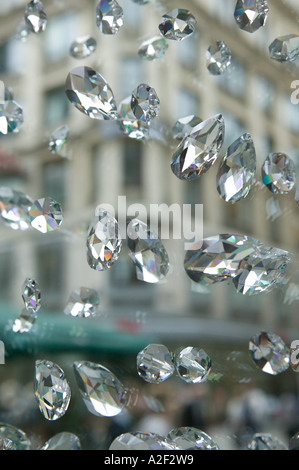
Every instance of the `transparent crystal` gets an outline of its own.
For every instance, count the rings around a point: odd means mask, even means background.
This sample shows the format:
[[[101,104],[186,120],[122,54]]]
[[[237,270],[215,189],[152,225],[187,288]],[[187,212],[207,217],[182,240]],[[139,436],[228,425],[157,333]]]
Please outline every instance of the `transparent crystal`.
[[[160,106],[160,101],[154,89],[149,86],[145,84],[141,84],[133,91],[131,101],[131,109],[135,117],[139,120],[146,122],[153,120],[158,114]]]
[[[166,346],[158,344],[151,344],[138,353],[137,358],[137,367],[138,375],[143,378],[146,382],[153,383],[157,384],[163,382],[173,375],[174,371],[174,364],[172,359],[172,355]]]
[[[89,412],[97,416],[113,416],[117,415],[123,410],[126,405],[127,397],[127,392],[124,386],[110,370],[101,365],[90,362],[75,362],[74,365],[75,375],[80,392],[84,402]]]
[[[26,230],[30,227],[30,223],[29,210],[32,205],[33,201],[29,196],[19,191],[17,191],[9,187],[1,186],[0,189],[0,217],[4,223],[10,227],[15,230]]]
[[[211,437],[199,429],[192,427],[179,427],[181,428],[176,428],[170,431],[167,437],[178,449],[183,450],[219,450],[218,445],[213,441]]]
[[[23,287],[23,291],[22,296],[25,306],[26,310],[30,312],[35,313],[40,309],[41,305],[41,292],[40,288],[38,284],[35,280],[28,278],[24,281]]]
[[[193,133],[195,127],[196,128],[201,122],[202,124],[202,119],[197,116],[193,115],[191,115],[178,119],[178,120],[175,124],[172,129],[172,134],[174,139],[180,141],[192,133]]]
[[[72,451],[77,450],[81,450],[81,445],[80,440],[75,434],[68,432],[62,432],[55,435],[46,442],[40,449],[41,450],[45,450],[47,451],[52,450],[56,451],[61,450]]]
[[[128,241],[128,247],[130,251],[129,256],[135,265],[137,278],[142,281],[150,283],[157,283],[164,279],[168,272],[169,268],[169,258],[165,248],[157,234],[150,230],[146,224],[137,219],[133,219],[129,224],[127,229]]]
[[[17,27],[16,34],[16,39],[20,41],[25,43],[28,39],[28,37],[32,31],[30,27],[27,23],[25,19],[26,18],[22,18]]]
[[[23,111],[21,107],[13,100],[9,100],[5,101],[0,100],[0,134],[6,135],[10,133],[18,133],[24,122],[23,117]]]
[[[244,198],[248,195],[254,180],[256,169],[256,154],[254,144],[250,135],[246,133],[236,140],[228,149],[220,164],[217,174],[216,181],[216,187],[221,198],[228,202],[234,203]]]
[[[159,25],[159,29],[161,33],[166,39],[171,40],[175,40],[180,41],[185,39],[194,33],[197,23],[196,19],[189,10],[183,9],[175,9],[163,15],[163,16]]]
[[[175,175],[182,180],[189,180],[197,178],[209,170],[209,168],[215,163],[224,140],[224,121],[222,115],[219,114],[201,123],[193,129],[192,133],[184,138],[177,148],[172,157],[171,169]]]
[[[299,450],[299,433],[296,433],[296,434],[292,436],[289,442],[289,450]]]
[[[174,356],[174,360],[176,371],[179,376],[183,380],[188,383],[199,383],[204,382],[207,378],[210,372],[212,363],[210,358],[207,354],[203,349],[199,349],[195,347],[185,347],[176,352]]]
[[[37,317],[37,313],[32,311],[30,311],[25,308],[24,308],[19,315],[15,320],[12,326],[12,330],[16,333],[25,333],[29,332],[32,328],[35,322]]]
[[[65,377],[64,371],[56,364],[50,361],[44,360],[37,360],[35,364],[35,373],[34,388],[35,396],[41,412],[46,419],[50,421],[54,421],[64,416],[68,408],[71,397],[71,390],[68,382]]]
[[[124,21],[123,20],[123,10],[116,0],[102,0],[97,4],[96,17],[96,23],[98,27],[102,33],[112,35],[116,34],[123,25]]]
[[[29,210],[29,214],[32,227],[41,232],[44,233],[58,229],[61,224],[63,220],[62,210],[60,204],[51,197],[45,197],[47,198],[42,198],[35,201]]]
[[[98,214],[94,217],[88,230],[87,240],[86,244],[87,248],[87,260],[90,267],[98,271],[101,271],[109,269],[119,257],[122,246],[122,240],[120,236],[118,224],[115,218],[110,215],[105,209],[99,209]]]
[[[152,1],[153,0],[132,0],[133,2],[138,4],[143,5],[148,3]]]
[[[295,34],[288,34],[290,35],[281,36],[277,38],[270,44],[269,48],[270,58],[271,58],[279,62],[291,62],[296,61],[299,57],[299,35]]]
[[[12,88],[8,86],[5,86],[4,93],[5,101],[10,101],[14,100],[14,96]]]
[[[110,451],[140,450],[155,451],[162,450],[177,450],[174,445],[170,443],[168,439],[159,435],[155,433],[145,432],[146,433],[138,432],[132,432],[128,433],[122,434],[114,439],[109,448]]]
[[[124,135],[137,140],[147,139],[149,136],[150,126],[149,128],[150,123],[143,121],[137,119],[133,113],[131,107],[131,96],[129,96],[120,103],[118,110],[118,123],[120,128]]]
[[[238,291],[244,295],[252,295],[267,291],[276,286],[284,272],[287,265],[291,260],[289,253],[283,250],[272,247],[259,247],[256,252],[240,263],[239,271],[233,279],[233,283]]]
[[[49,151],[53,154],[57,154],[63,157],[65,157],[69,156],[69,151],[67,147],[67,142],[69,135],[69,130],[68,126],[64,125],[56,129],[50,137],[49,141],[48,146]]]
[[[87,58],[92,54],[94,53],[97,47],[97,43],[95,39],[89,35],[86,35],[76,38],[76,40],[71,44],[70,49],[70,55],[75,58],[78,59],[83,59]]]
[[[145,60],[152,61],[156,60],[164,56],[168,48],[168,46],[167,42],[164,37],[158,36],[156,36],[152,38],[143,42],[140,46],[138,50],[138,53],[139,57]]]
[[[295,166],[291,158],[285,154],[281,153],[271,153],[266,159],[262,166],[262,179],[265,186],[273,193],[282,194],[286,194],[292,190],[296,183],[296,175]]]
[[[256,433],[252,438],[249,443],[248,446],[248,450],[255,450],[253,451],[262,450],[287,450],[286,446],[276,438],[272,437],[272,435],[267,433]]]
[[[4,423],[0,423],[0,449],[5,450],[4,447],[8,446],[14,450],[31,450],[31,442],[23,431],[9,424]]]
[[[112,120],[117,118],[117,108],[113,93],[110,87],[104,78],[97,72],[90,67],[82,66],[74,69],[68,74],[65,87],[67,96],[70,101],[77,109],[91,118],[96,119]]]
[[[208,49],[206,53],[206,64],[209,71],[212,75],[222,75],[228,68],[231,64],[231,57],[232,59],[231,51],[227,45],[222,41],[214,41]]]
[[[187,251],[185,256],[184,265],[186,271],[189,277],[194,281],[200,283],[209,284],[224,281],[235,276],[238,272],[241,261],[245,259],[256,251],[259,241],[244,235],[221,234],[215,236],[204,238],[203,243],[201,248]]]
[[[255,364],[264,372],[271,375],[277,375],[287,370],[290,364],[290,350],[281,338],[281,337],[273,333],[268,333],[264,331],[252,337],[249,343],[250,356]]]
[[[239,28],[250,33],[253,33],[266,24],[267,18],[269,11],[268,4],[266,0],[238,0],[236,6],[234,16]]]
[[[81,288],[72,292],[67,304],[64,310],[64,313],[75,317],[85,318],[89,317],[94,316],[98,313],[98,307],[100,303],[100,299],[96,290],[84,287]]]
[[[39,0],[33,0],[27,4],[25,11],[25,20],[32,32],[38,34],[45,31],[47,23],[47,16],[44,7],[43,3]]]

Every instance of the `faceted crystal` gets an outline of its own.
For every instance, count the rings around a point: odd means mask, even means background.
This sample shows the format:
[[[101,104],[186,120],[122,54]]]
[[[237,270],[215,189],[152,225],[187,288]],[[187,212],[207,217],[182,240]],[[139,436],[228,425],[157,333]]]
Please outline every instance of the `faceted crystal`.
[[[181,379],[188,383],[199,383],[204,382],[207,378],[210,372],[211,368],[211,360],[204,350],[193,347],[187,347],[182,349],[175,353],[174,358],[175,365],[177,373]]]
[[[288,370],[290,363],[290,350],[281,338],[277,335],[273,333],[262,332],[252,337],[249,343],[250,356],[255,364],[264,372],[271,375],[276,375]]]
[[[97,314],[100,301],[98,294],[96,290],[84,287],[81,287],[80,289],[73,291],[64,310],[64,313],[76,317],[85,318],[93,316]]]
[[[127,391],[123,385],[111,371],[101,365],[90,362],[75,362],[74,365],[75,374],[78,386],[84,402],[89,412],[97,416],[109,416],[109,417],[117,415],[123,410],[126,405],[127,397]]]
[[[175,446],[166,438],[154,433],[148,432],[143,433],[141,432],[133,432],[129,433],[126,433],[119,436],[114,439],[109,448],[109,451],[128,451],[137,450],[135,451],[145,450],[150,451],[177,450]]]
[[[180,41],[188,37],[194,33],[197,23],[196,19],[189,10],[183,9],[174,9],[163,16],[159,25],[159,29],[162,35],[167,39]]]
[[[69,135],[69,131],[68,126],[64,125],[56,129],[51,136],[49,140],[48,147],[49,151],[53,154],[57,154],[63,157],[68,157],[69,153],[67,146],[67,142]]]
[[[270,290],[273,287],[280,281],[287,265],[291,259],[288,252],[272,247],[263,247],[258,248],[256,252],[240,263],[239,271],[233,279],[233,283],[238,291],[244,295],[251,295]]]
[[[150,283],[157,283],[165,278],[169,269],[169,258],[164,246],[161,241],[155,233],[149,229],[147,225],[138,219],[133,219],[129,224],[127,229],[128,241],[128,247],[130,251],[129,256],[135,265],[137,278],[142,281]]]
[[[11,425],[3,423],[0,423],[0,449],[4,450],[8,450],[6,447],[9,447],[9,450],[26,450],[31,450],[31,442],[23,431]]]
[[[152,38],[143,42],[140,46],[138,50],[138,54],[140,58],[145,59],[143,60],[153,61],[162,57],[163,57],[166,52],[168,48],[168,46],[167,42],[164,37],[158,36],[156,36]]]
[[[25,306],[26,310],[30,312],[35,313],[40,309],[41,305],[41,291],[39,286],[35,280],[28,278],[24,281],[23,287],[23,291],[22,296]]]
[[[249,134],[244,134],[231,145],[228,149],[220,164],[216,179],[216,187],[221,198],[228,202],[234,203],[246,197],[250,190],[254,180],[256,169],[256,156],[255,147],[251,137]]]
[[[124,135],[134,139],[139,140],[145,139],[149,137],[150,126],[149,122],[142,121],[137,119],[133,113],[131,107],[131,96],[123,100],[120,104],[118,110],[118,123],[120,128]]]
[[[194,281],[199,283],[210,284],[223,281],[233,277],[238,273],[241,261],[245,259],[256,251],[257,247],[258,241],[249,237],[241,235],[220,234],[215,236],[204,238],[203,243],[201,248],[187,251],[185,256],[184,265],[186,271],[189,277]]]
[[[171,353],[166,346],[158,344],[151,344],[137,354],[137,367],[138,375],[143,378],[146,382],[159,384],[159,383],[163,382],[173,375],[174,371],[174,366]]]
[[[131,108],[134,115],[137,119],[146,122],[153,120],[158,114],[160,106],[160,101],[154,89],[149,86],[145,84],[141,84],[133,91],[131,101]]]
[[[248,445],[248,450],[255,450],[253,451],[262,450],[287,450],[286,446],[276,438],[272,437],[270,434],[266,433],[255,433]]]
[[[196,128],[201,122],[202,124],[202,119],[197,116],[193,115],[191,115],[178,119],[178,120],[175,124],[172,129],[172,134],[174,139],[180,141],[192,133],[195,127]]]
[[[32,199],[28,196],[21,192],[5,186],[0,186],[0,217],[6,225],[10,226],[13,230],[26,230],[30,227],[30,223],[29,210],[33,203]]]
[[[47,450],[45,451],[54,450],[54,451],[63,450],[68,451],[81,450],[81,445],[80,440],[76,435],[69,432],[62,432],[55,435],[46,442],[40,449],[41,450]]]
[[[143,5],[148,3],[152,1],[153,0],[132,0],[133,2],[138,4]]]
[[[288,34],[290,35],[282,36],[277,38],[271,43],[269,47],[270,57],[271,58],[279,62],[291,62],[296,61],[299,57],[299,35],[295,34]]]
[[[47,16],[44,7],[43,3],[39,0],[33,0],[27,4],[25,11],[25,20],[29,27],[30,27],[31,31],[37,34],[45,31],[47,23]]]
[[[112,35],[116,34],[123,25],[123,10],[116,0],[102,0],[97,4],[96,17],[96,23],[98,27],[102,33]]]
[[[122,245],[122,240],[120,237],[118,224],[115,218],[110,215],[105,209],[99,209],[98,214],[93,219],[88,231],[86,246],[87,246],[87,260],[90,267],[98,271],[101,271],[109,269],[119,257]]]
[[[72,104],[83,113],[91,118],[96,119],[112,120],[117,118],[117,108],[113,93],[110,87],[104,78],[98,73],[90,67],[82,66],[84,67],[77,67],[70,72],[66,80],[66,95]]]
[[[206,64],[209,71],[212,75],[222,75],[227,69],[230,65],[232,56],[231,51],[226,44],[222,41],[215,41],[208,49],[206,53]]]
[[[21,107],[13,100],[4,101],[0,100],[0,134],[6,135],[9,133],[18,133],[24,122],[23,117],[23,111]]]
[[[266,159],[262,167],[262,178],[263,182],[268,188],[272,193],[282,194],[286,194],[292,190],[295,185],[296,181],[296,175],[295,166],[293,162],[290,157],[285,154],[281,153],[271,153]]]
[[[50,197],[47,197],[36,200],[31,207],[29,213],[31,223],[32,227],[41,232],[44,233],[58,229],[61,224],[63,220],[62,210],[60,204]]]
[[[234,16],[239,28],[250,33],[253,33],[266,24],[269,9],[268,5],[267,0],[238,0],[236,6]]]
[[[64,416],[68,408],[71,397],[71,390],[63,371],[58,365],[50,361],[44,360],[37,360],[35,364],[35,373],[34,388],[35,396],[41,412],[46,419],[50,421],[54,421]]]
[[[19,315],[15,320],[12,326],[12,330],[16,333],[25,333],[29,332],[32,328],[34,324],[37,317],[37,313],[32,311],[30,311],[25,308],[24,308]]]
[[[71,44],[70,49],[70,55],[75,58],[78,59],[84,59],[88,57],[95,52],[97,45],[97,43],[95,39],[89,35],[79,37]]]
[[[179,427],[181,428],[176,428],[170,431],[167,437],[178,449],[183,450],[219,450],[218,445],[213,441],[211,437],[199,429],[192,427]]]
[[[296,434],[292,436],[289,442],[289,450],[299,450],[299,433],[296,433]]]
[[[189,180],[197,178],[209,170],[209,169],[215,162],[218,156],[218,154],[223,144],[224,136],[224,121],[222,115],[219,114],[201,123],[193,129],[192,133],[184,138],[177,148],[172,157],[171,169],[175,175],[182,180]]]

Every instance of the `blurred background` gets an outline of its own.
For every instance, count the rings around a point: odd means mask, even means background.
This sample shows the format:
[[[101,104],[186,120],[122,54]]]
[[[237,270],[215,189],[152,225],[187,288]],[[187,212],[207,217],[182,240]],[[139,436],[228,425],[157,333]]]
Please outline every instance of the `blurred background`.
[[[299,337],[298,319],[299,273],[297,266],[299,231],[298,207],[293,192],[286,196],[273,195],[261,182],[260,168],[269,152],[287,152],[299,169],[299,106],[291,103],[291,83],[299,78],[298,63],[280,64],[269,59],[268,47],[277,36],[298,32],[299,9],[297,0],[269,0],[270,12],[266,26],[252,35],[240,30],[234,20],[235,0],[178,0],[153,0],[144,6],[128,0],[119,1],[124,10],[124,25],[116,36],[105,36],[96,26],[96,0],[43,0],[49,23],[43,33],[20,40],[16,33],[27,2],[22,0],[0,0],[0,79],[13,90],[14,97],[24,110],[24,124],[19,134],[0,135],[0,184],[25,192],[34,199],[50,196],[62,204],[64,219],[61,229],[44,235],[34,230],[16,231],[2,224],[0,228],[0,338],[6,345],[5,365],[0,365],[0,421],[18,426],[26,432],[37,448],[57,432],[70,431],[78,435],[84,449],[107,449],[115,436],[131,430],[154,431],[164,435],[175,426],[195,426],[210,434],[222,449],[243,449],[254,432],[270,432],[285,443],[299,428],[298,375],[291,369],[275,378],[254,367],[247,352],[251,336],[263,330],[278,333],[288,344]],[[294,258],[284,283],[269,293],[245,297],[227,283],[201,288],[191,282],[183,269],[184,240],[162,240],[170,257],[170,272],[163,283],[152,285],[137,280],[134,267],[124,247],[118,260],[109,271],[95,272],[86,262],[85,244],[88,225],[96,207],[103,202],[117,207],[118,195],[127,196],[127,203],[204,204],[204,237],[226,232],[254,236],[266,244],[289,250]],[[226,126],[225,149],[244,132],[250,132],[256,146],[258,167],[256,182],[247,198],[235,204],[225,203],[218,195],[215,182],[217,164],[197,181],[187,183],[176,179],[170,168],[171,156],[176,146],[171,130],[178,118],[194,114],[206,119],[218,113],[223,113]],[[79,65],[90,65],[104,76],[114,92],[117,103],[129,96],[139,83],[147,83],[156,90],[161,102],[159,117],[154,122],[150,140],[139,141],[123,136],[115,122],[91,120],[71,106],[65,94],[65,80],[70,70]],[[208,381],[198,385],[189,385],[174,377],[159,385],[146,384],[136,373],[136,354],[149,343],[163,343],[172,351],[181,346],[196,346],[204,349],[212,358],[212,372]],[[111,369],[130,390],[129,404],[125,412],[113,419],[92,416],[85,408],[74,381],[72,363],[79,360],[91,360]],[[36,359],[47,359],[61,365],[71,383],[73,400],[66,415],[55,423],[47,422],[39,411],[33,392],[34,363]],[[182,42],[171,41],[164,57],[153,62],[142,60],[137,53],[142,41],[158,34],[158,25],[163,14],[177,7],[190,9],[198,21],[196,33]],[[23,282],[28,277],[35,279],[41,287],[42,305],[35,325],[29,333],[15,334],[10,326],[23,307],[21,295]],[[83,320],[66,316],[63,312],[71,292],[82,286],[96,289],[101,297],[100,318]],[[211,42],[222,39],[232,51],[232,65],[223,76],[212,76],[206,68],[205,53]],[[70,159],[51,154],[48,149],[49,136],[61,125],[69,126]],[[70,57],[70,45],[76,38],[89,34],[99,43],[96,52],[84,61]]]

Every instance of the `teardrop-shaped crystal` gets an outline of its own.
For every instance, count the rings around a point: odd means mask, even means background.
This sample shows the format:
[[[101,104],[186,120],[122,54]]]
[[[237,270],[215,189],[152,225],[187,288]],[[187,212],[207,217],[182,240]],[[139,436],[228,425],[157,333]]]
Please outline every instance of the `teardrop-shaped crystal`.
[[[31,443],[26,434],[22,430],[15,427],[9,424],[4,423],[0,423],[0,450],[31,450]]]
[[[221,234],[215,236],[204,238],[201,248],[187,251],[185,256],[184,265],[187,275],[194,281],[200,283],[209,284],[224,281],[235,276],[238,272],[240,266],[240,262],[245,259],[250,255],[256,252],[259,242],[253,238],[243,235]]]
[[[216,186],[221,198],[228,202],[234,203],[247,196],[254,180],[256,168],[256,156],[255,147],[251,137],[249,134],[244,134],[231,145],[228,149],[220,164],[216,179]]]
[[[133,219],[129,224],[127,229],[128,241],[128,247],[130,251],[129,255],[136,267],[136,275],[139,280],[150,283],[156,283],[164,279],[168,272],[169,268],[169,260],[168,255],[164,246],[157,234],[150,230],[148,226],[143,222],[137,219]]]
[[[146,382],[159,384],[163,382],[172,376],[174,372],[174,365],[171,354],[167,347],[163,345],[157,344],[151,344],[138,353],[137,358],[137,369],[138,375],[146,381]]]
[[[264,185],[268,187],[271,192],[277,194],[286,194],[292,190],[296,183],[296,173],[295,166],[291,158],[287,155],[283,153],[271,153],[266,159],[262,166],[262,178]]]
[[[270,44],[269,48],[270,58],[279,62],[283,63],[296,61],[299,57],[299,35],[295,34],[288,34],[290,35],[281,36],[277,38]]]
[[[98,27],[102,33],[112,35],[116,34],[123,25],[123,10],[116,0],[102,0],[97,4],[96,17],[96,23]]]
[[[193,115],[191,115],[178,119],[178,120],[175,124],[172,129],[172,134],[174,139],[180,141],[192,133],[195,127],[202,123],[202,119],[197,116]]]
[[[64,125],[65,126],[61,126],[55,130],[49,139],[48,148],[51,153],[59,155],[63,157],[68,157],[70,153],[69,154],[67,142],[69,135],[69,130],[68,126]]]
[[[41,412],[46,419],[52,421],[59,419],[66,413],[71,399],[71,390],[67,380],[66,380],[64,372],[57,364],[47,360],[37,360],[35,364],[35,373],[34,388],[35,396]]]
[[[27,195],[21,192],[5,186],[0,186],[0,217],[3,222],[10,227],[15,230],[27,230],[30,226],[30,220],[29,211],[34,201]]]
[[[89,34],[88,35],[79,37],[71,44],[70,49],[70,55],[75,58],[78,59],[84,59],[90,56],[96,50],[97,44],[96,40],[92,37]]]
[[[177,8],[163,15],[163,16],[159,25],[159,29],[161,33],[166,39],[180,41],[185,39],[193,34],[195,30],[197,22],[196,19],[190,11],[185,9],[181,9]]]
[[[151,432],[131,432],[122,434],[114,439],[109,448],[110,451],[131,451],[133,450],[138,451],[143,450],[152,451],[156,451],[177,450],[176,446],[170,442],[167,438]]]
[[[142,59],[150,61],[153,61],[163,57],[168,47],[167,41],[163,37],[159,36],[156,36],[152,38],[143,42],[140,46],[138,50],[138,54]]]
[[[104,209],[99,208],[97,214],[93,219],[88,231],[86,246],[87,246],[87,260],[90,267],[98,271],[101,271],[109,269],[119,257],[122,245],[122,240],[119,233],[119,227],[115,218]]]
[[[160,106],[160,101],[156,93],[155,89],[146,84],[141,84],[133,91],[131,101],[131,108],[133,113],[137,119],[146,122],[153,120],[158,114]]]
[[[263,332],[252,337],[249,344],[250,357],[259,369],[268,374],[273,375],[277,375],[288,370],[290,363],[290,350],[281,337],[273,333],[263,331]]]
[[[76,108],[91,118],[96,119],[112,120],[117,118],[117,108],[113,93],[109,85],[106,81],[100,74],[90,67],[83,66],[73,69],[67,76],[65,89],[67,97]]]
[[[218,154],[223,144],[225,127],[223,118],[221,114],[219,114],[201,123],[193,129],[191,134],[185,137],[177,148],[172,157],[171,168],[175,176],[182,180],[189,180],[197,178],[209,170],[209,169],[215,162],[218,156]]]
[[[168,440],[174,444],[178,449],[183,450],[219,450],[218,446],[211,437],[199,429],[192,427],[182,427],[173,429],[169,432],[167,436]]]
[[[41,450],[45,450],[47,451],[52,450],[56,451],[61,450],[73,451],[76,450],[81,450],[81,445],[80,440],[75,434],[68,432],[62,432],[55,435],[46,442],[40,449]]]
[[[35,280],[28,278],[24,281],[23,288],[22,296],[25,306],[27,310],[35,313],[40,309],[41,305],[41,292],[40,288],[38,284]]]
[[[124,386],[110,370],[96,363],[82,361],[82,362],[74,362],[74,369],[77,382],[83,400],[89,412],[97,416],[114,416],[119,414],[126,405],[127,397],[127,392]]]
[[[33,203],[29,211],[31,226],[42,233],[50,232],[59,228],[63,220],[63,216],[61,207],[59,203],[50,197],[46,197],[37,200]]]
[[[39,0],[33,0],[27,4],[25,11],[25,20],[27,24],[30,28],[32,32],[38,34],[42,32],[46,29],[47,21],[47,16],[44,7],[43,3]]]
[[[267,19],[269,11],[268,3],[267,0],[237,0],[234,16],[239,28],[250,33],[253,33],[266,24]]]

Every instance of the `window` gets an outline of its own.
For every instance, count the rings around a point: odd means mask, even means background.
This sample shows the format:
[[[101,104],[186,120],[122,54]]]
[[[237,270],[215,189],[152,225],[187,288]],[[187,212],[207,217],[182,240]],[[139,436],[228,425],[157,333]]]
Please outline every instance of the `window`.
[[[65,183],[66,163],[63,161],[58,161],[45,164],[43,168],[43,191],[45,197],[51,197],[61,204],[64,204],[66,197]]]
[[[61,301],[62,295],[65,291],[65,273],[64,271],[65,261],[64,257],[65,247],[63,243],[60,239],[57,243],[47,244],[39,246],[37,250],[37,263],[39,270],[38,277],[40,286],[42,287],[44,294],[44,304],[45,308],[52,309],[61,308]]]
[[[256,79],[255,88],[256,104],[258,108],[268,113],[271,109],[273,101],[274,93],[273,85],[266,78],[262,76],[257,76]]]
[[[69,107],[67,99],[65,92],[64,87],[59,87],[61,88],[54,89],[47,92],[45,96],[45,123],[46,125],[54,128],[55,126],[57,127],[68,115],[69,111]]]
[[[283,111],[282,116],[286,125],[289,129],[290,130],[296,133],[299,132],[299,106],[295,104],[292,103],[289,95],[286,95],[283,99],[283,108],[282,106]]]
[[[45,54],[48,60],[52,61],[61,60],[68,55],[71,42],[75,39],[76,35],[76,18],[74,13],[67,13],[48,21],[47,27],[44,34],[45,42]]]
[[[183,88],[180,88],[177,95],[176,106],[176,116],[178,119],[189,115],[198,115],[199,111],[199,105],[197,96],[192,92]]]
[[[140,187],[141,185],[142,156],[142,152],[143,146],[141,142],[135,141],[130,139],[126,139],[123,144],[124,156],[123,162],[124,166],[124,183],[125,187]]]
[[[246,86],[246,71],[243,65],[240,60],[233,59],[231,65],[226,72],[222,75],[218,77],[219,85],[226,90],[232,95],[238,98],[242,98],[245,96]]]
[[[9,250],[5,251],[3,250],[0,254],[0,294],[2,300],[9,300],[11,292],[11,288],[13,277],[13,272],[14,268],[12,260],[13,252]]]
[[[138,57],[126,57],[121,61],[120,82],[120,86],[119,88],[123,99],[131,95],[133,91],[139,84],[144,82],[144,77],[142,63]]]
[[[197,35],[194,35],[189,38],[188,37],[188,41],[181,41],[178,45],[178,55],[180,63],[183,67],[186,67],[194,69],[196,66],[198,54],[197,43]]]
[[[23,74],[26,70],[27,62],[27,49],[26,45],[17,40],[16,38],[12,38],[12,39],[4,43],[0,47],[0,73],[5,73],[13,75]]]

